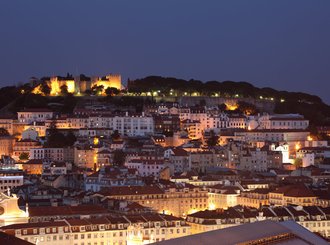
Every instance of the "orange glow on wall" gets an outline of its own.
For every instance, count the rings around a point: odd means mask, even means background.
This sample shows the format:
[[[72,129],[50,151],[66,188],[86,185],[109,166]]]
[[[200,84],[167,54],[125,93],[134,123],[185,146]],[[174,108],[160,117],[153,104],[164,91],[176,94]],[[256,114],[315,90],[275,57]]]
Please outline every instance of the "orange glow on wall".
[[[233,111],[237,109],[238,108],[238,104],[237,104],[235,100],[235,102],[233,101],[226,101],[225,103],[227,111],[228,110]]]
[[[44,95],[41,90],[41,85],[39,85],[35,87],[32,91],[33,94],[39,94]]]
[[[73,80],[70,80],[66,81],[66,83],[67,89],[69,93],[75,93],[75,81]]]

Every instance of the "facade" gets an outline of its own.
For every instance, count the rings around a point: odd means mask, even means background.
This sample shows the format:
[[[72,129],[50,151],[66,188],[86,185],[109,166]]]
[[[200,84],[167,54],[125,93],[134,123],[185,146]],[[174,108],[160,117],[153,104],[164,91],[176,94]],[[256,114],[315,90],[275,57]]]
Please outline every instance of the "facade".
[[[144,184],[140,176],[136,175],[136,171],[132,171],[126,168],[104,167],[97,172],[85,177],[85,181],[84,182],[86,191],[92,191],[97,192],[104,188],[108,188],[112,186],[143,186]]]
[[[197,187],[187,187],[181,186],[181,188],[177,188],[175,187],[169,188],[154,186],[132,186],[128,187],[113,187],[107,190],[101,191],[95,195],[112,198],[115,199],[128,200],[136,202],[143,206],[149,207],[159,213],[169,214],[174,215],[180,217],[184,217],[188,214],[193,213],[197,211],[207,209],[208,205],[208,191],[205,189]]]
[[[190,234],[190,228],[184,220],[172,216],[164,215],[152,215],[143,215],[115,217],[108,216],[100,218],[86,219],[65,219],[60,221],[33,223],[10,225],[1,227],[2,231],[8,234],[13,235],[21,239],[40,245],[79,245],[84,244],[123,245],[127,244],[140,245],[152,243],[188,235]]]
[[[228,207],[232,207],[237,205],[238,203],[237,199],[238,199],[240,193],[240,189],[238,187],[234,186],[230,186],[216,185],[217,186],[209,187],[208,198],[208,204],[209,204],[208,208],[209,210],[220,209],[227,209]]]
[[[17,111],[18,121],[21,123],[30,124],[36,122],[44,122],[47,120],[51,119],[53,116],[53,112],[48,109],[44,108],[36,109],[38,108],[35,108],[31,109],[26,109],[22,111],[18,112]]]
[[[61,162],[59,161],[64,161],[64,149],[62,148],[31,148],[30,151],[30,155],[29,159],[41,159],[49,161],[56,161]]]
[[[29,157],[31,148],[32,149],[40,148],[42,147],[40,143],[38,141],[32,140],[25,140],[21,139],[23,140],[16,140],[14,144],[13,151],[13,157],[17,160],[20,158],[21,154],[27,154],[28,158]]]
[[[269,204],[279,206],[294,205],[307,206],[311,206],[315,205],[317,198],[317,196],[308,188],[303,184],[298,184],[296,185],[291,185],[280,187],[273,191],[269,192]]]
[[[289,114],[277,115],[267,115],[269,114],[262,116],[259,118],[259,124],[260,128],[265,129],[296,129],[303,130],[307,129],[309,125],[309,121],[305,119],[304,120],[304,116],[292,114],[294,115]]]
[[[0,156],[11,156],[13,154],[13,150],[14,146],[15,138],[11,136],[0,136]]]
[[[28,174],[39,175],[41,175],[43,172],[43,160],[41,159],[30,159],[30,160],[21,164],[22,166],[22,170]]]
[[[19,209],[18,204],[18,199],[16,195],[11,196],[9,190],[6,194],[2,192],[0,192],[0,208],[1,212],[0,217],[0,227],[6,225],[8,225],[20,223],[27,223],[29,218],[28,217],[28,212],[22,211],[24,210]]]
[[[315,206],[306,207],[296,206],[269,207],[255,208],[243,208],[240,206],[234,207],[225,210],[201,211],[187,216],[187,222],[191,227],[191,233],[194,234],[236,226],[248,223],[253,223],[259,221],[269,220],[278,222],[291,220],[296,222],[311,232],[316,232],[325,237],[330,237],[329,209]]]
[[[176,239],[171,241],[163,241],[158,244],[161,245],[186,245],[195,244],[196,241],[203,241],[202,245],[212,245],[216,244],[229,245],[237,244],[242,245],[275,244],[281,245],[292,244],[296,244],[303,245],[312,244],[325,245],[329,243],[326,240],[315,234],[301,227],[300,225],[293,221],[276,222],[269,220],[256,222],[233,227],[229,227],[225,229],[219,229],[215,231],[203,233]]]
[[[57,96],[62,94],[62,86],[66,86],[67,92],[75,95],[79,95],[82,93],[86,93],[89,89],[89,91],[98,86],[103,86],[103,93],[99,95],[105,95],[104,90],[111,87],[120,90],[122,89],[121,80],[121,76],[117,74],[110,74],[103,77],[89,77],[82,75],[74,77],[68,74],[67,77],[57,76],[52,77],[45,81],[51,89],[50,94],[52,96]],[[42,93],[39,85],[34,88],[33,93],[40,94]]]
[[[0,192],[5,192],[15,187],[23,185],[24,177],[23,178],[23,173],[21,170],[15,169],[0,169]]]
[[[256,189],[251,191],[241,192],[240,194],[237,198],[237,205],[240,205],[245,207],[260,208],[260,207],[269,205],[269,189]]]

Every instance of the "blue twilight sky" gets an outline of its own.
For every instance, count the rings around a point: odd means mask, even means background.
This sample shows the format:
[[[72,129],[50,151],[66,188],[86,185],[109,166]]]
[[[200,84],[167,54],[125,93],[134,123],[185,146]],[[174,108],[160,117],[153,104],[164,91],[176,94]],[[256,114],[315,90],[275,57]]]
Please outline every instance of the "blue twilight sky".
[[[83,0],[31,1],[0,0],[0,86],[29,80],[30,76],[64,75],[68,72],[75,74],[82,73],[89,75],[103,75],[109,73],[121,73],[124,79],[140,78],[149,75],[170,76],[187,79],[248,81],[259,87],[272,87],[283,90],[307,92],[321,96],[325,102],[330,103],[330,0],[230,0],[226,1],[214,0],[167,0],[161,1],[149,0],[87,1]]]

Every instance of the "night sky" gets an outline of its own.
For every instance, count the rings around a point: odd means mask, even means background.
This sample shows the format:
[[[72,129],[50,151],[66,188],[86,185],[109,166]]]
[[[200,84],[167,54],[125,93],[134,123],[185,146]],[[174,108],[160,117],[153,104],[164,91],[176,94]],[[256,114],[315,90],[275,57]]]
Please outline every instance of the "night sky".
[[[170,76],[184,79],[248,81],[259,87],[271,87],[283,90],[308,92],[319,96],[330,105],[330,0],[292,0],[254,1],[250,0],[220,1],[169,0],[163,1],[140,1],[134,0],[108,1],[28,1],[21,1],[0,1],[0,85],[4,86],[19,82],[26,82],[31,76],[64,75],[68,72],[75,74],[102,75],[109,73],[121,73],[124,80],[144,77],[150,75]]]

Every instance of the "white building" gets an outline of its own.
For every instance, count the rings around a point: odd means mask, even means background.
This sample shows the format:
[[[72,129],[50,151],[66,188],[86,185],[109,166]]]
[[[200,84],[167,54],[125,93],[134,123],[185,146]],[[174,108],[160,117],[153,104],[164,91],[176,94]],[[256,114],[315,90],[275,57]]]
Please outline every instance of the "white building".
[[[0,192],[5,192],[15,187],[23,185],[24,180],[23,173],[21,170],[15,169],[1,169],[0,172]]]
[[[36,109],[38,108],[29,108],[31,109],[26,109],[22,111],[18,112],[17,111],[18,117],[18,121],[21,123],[32,124],[30,123],[37,122],[44,122],[47,120],[52,118],[53,116],[53,112],[48,109],[44,108]]]
[[[48,222],[34,223],[18,224],[1,227],[1,230],[9,234],[38,245],[127,245],[140,245],[152,243],[179,237],[189,235],[190,233],[190,228],[184,220],[171,216],[166,215],[150,214],[152,215],[115,217],[110,216],[101,218],[89,219],[65,219],[60,221]]]
[[[260,117],[259,120],[260,129],[295,129],[304,130],[308,128],[309,124],[309,120],[305,119],[302,115],[296,114],[287,114],[269,115],[267,114]]]
[[[29,159],[43,159],[51,161],[57,161],[59,162],[64,161],[64,149],[62,148],[33,148],[31,149],[30,150],[30,154]]]
[[[127,168],[131,169],[135,169],[138,171],[139,175],[144,177],[148,176],[152,176],[157,178],[160,176],[160,172],[164,169],[171,166],[168,165],[170,164],[166,164],[163,160],[158,160],[140,159],[133,159],[131,160],[126,162],[125,165]]]

